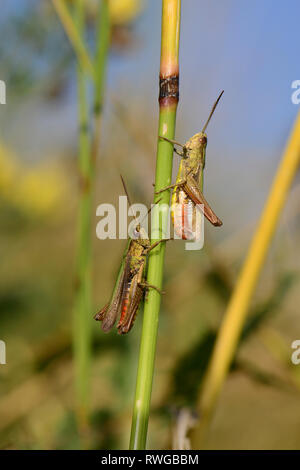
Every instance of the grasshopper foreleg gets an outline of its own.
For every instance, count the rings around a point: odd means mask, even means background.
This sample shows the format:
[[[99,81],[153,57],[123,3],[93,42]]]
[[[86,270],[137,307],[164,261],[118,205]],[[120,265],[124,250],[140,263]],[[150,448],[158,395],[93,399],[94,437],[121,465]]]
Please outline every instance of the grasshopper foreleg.
[[[175,153],[181,157],[184,158],[186,158],[186,153],[184,151],[182,152],[175,148],[174,149]]]
[[[182,147],[183,151],[182,152],[174,148],[175,153],[176,153],[181,157],[185,158],[186,156],[186,146],[181,144],[178,142],[174,140],[166,138],[167,137],[159,136],[159,138],[164,140],[172,144],[172,145],[176,145]]]
[[[175,140],[169,139],[166,138],[168,137],[164,137],[161,135],[160,134],[159,138],[164,140],[170,144],[175,145],[179,145],[180,148],[181,146],[183,151],[181,152],[175,148],[173,149],[176,154],[183,158],[185,158],[187,157],[187,151],[186,146],[181,144]]]
[[[149,247],[145,250],[146,254],[147,254],[153,249],[161,243],[164,242],[169,241],[174,239],[172,238],[168,238],[170,239],[162,239],[155,242]]]
[[[181,181],[176,183],[168,186],[160,190],[155,192],[155,194],[159,194],[165,191],[176,187],[180,187],[185,185],[187,181],[188,180],[183,180]]]
[[[170,139],[167,138],[163,136],[159,136],[159,138],[164,140],[174,145],[177,145],[183,147],[181,148],[185,148],[186,147],[182,144],[174,140]]]

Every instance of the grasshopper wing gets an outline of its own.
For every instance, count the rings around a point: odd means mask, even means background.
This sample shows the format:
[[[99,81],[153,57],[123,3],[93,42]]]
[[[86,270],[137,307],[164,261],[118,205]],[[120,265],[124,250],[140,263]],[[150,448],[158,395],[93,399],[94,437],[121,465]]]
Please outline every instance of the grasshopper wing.
[[[125,278],[128,274],[130,259],[127,255],[121,265],[113,293],[109,303],[93,317],[98,321],[102,321],[102,330],[105,332],[109,332],[115,324],[116,320],[121,308],[123,295]]]
[[[117,326],[119,334],[125,334],[129,332],[132,327],[141,301],[143,296],[143,290],[139,284],[142,279],[144,264],[141,265],[137,273],[133,276],[131,280],[128,280],[127,285],[124,282],[124,293],[123,297],[121,317],[119,322]]]
[[[193,176],[188,176],[187,181],[183,188],[186,193],[190,198],[194,204],[204,204],[204,216],[215,226],[220,226],[224,223],[220,220],[211,208],[209,204],[204,197],[196,181]]]

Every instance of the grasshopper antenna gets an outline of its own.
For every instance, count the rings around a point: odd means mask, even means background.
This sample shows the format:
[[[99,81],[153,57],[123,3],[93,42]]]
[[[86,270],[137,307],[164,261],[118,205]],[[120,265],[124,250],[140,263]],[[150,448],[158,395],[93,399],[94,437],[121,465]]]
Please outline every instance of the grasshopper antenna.
[[[129,204],[131,210],[131,204],[131,203],[127,189],[125,182],[121,174],[120,175],[120,176],[125,193]],[[147,215],[143,218],[141,222],[143,222],[145,218],[145,217],[149,215],[152,209],[151,205],[148,211],[147,210]],[[137,219],[134,213],[131,211],[132,213],[132,215],[136,221],[137,223]],[[159,198],[156,202],[156,204],[161,201],[162,198]]]
[[[221,92],[213,106],[209,116],[202,130],[203,134],[204,133],[207,127],[214,112],[218,104],[218,103],[222,96],[224,92],[224,90],[221,91],[223,92]]]
[[[152,207],[150,206],[149,210],[148,208],[148,213],[147,214],[149,215],[151,213]],[[162,199],[162,197],[158,199],[155,203],[156,204],[158,204]]]
[[[125,182],[121,174],[120,176],[125,193],[128,200],[129,205],[131,206],[131,202],[129,196]],[[152,208],[150,207],[147,213],[148,216],[150,213]],[[156,202],[156,204],[162,200],[162,198],[159,198]],[[134,215],[133,213],[133,217],[135,217]]]
[[[137,228],[139,225],[137,219],[135,215],[132,210],[131,203],[127,189],[125,182],[121,174],[120,175],[120,176],[125,193],[127,198],[130,209],[131,214],[134,218],[137,224]]]
[[[129,204],[131,207],[131,202],[129,196],[125,182],[121,174],[120,175],[120,176],[124,190]]]

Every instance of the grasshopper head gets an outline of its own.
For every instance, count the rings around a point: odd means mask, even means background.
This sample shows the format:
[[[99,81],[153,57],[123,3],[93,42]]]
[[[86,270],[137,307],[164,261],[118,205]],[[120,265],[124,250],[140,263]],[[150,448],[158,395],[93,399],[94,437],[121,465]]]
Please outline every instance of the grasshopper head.
[[[144,247],[146,247],[150,246],[150,242],[146,231],[139,223],[134,230],[134,235],[136,238],[137,243],[138,243]]]
[[[207,144],[207,136],[204,132],[201,132],[198,134],[199,138],[199,145],[205,148],[206,148]]]
[[[185,145],[188,150],[196,150],[205,149],[207,145],[207,135],[203,132],[199,132],[189,139],[189,140]]]

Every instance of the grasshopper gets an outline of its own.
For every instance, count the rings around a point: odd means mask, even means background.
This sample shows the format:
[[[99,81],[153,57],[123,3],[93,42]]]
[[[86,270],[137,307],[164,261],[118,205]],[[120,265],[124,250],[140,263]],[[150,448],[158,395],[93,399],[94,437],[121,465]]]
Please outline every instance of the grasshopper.
[[[213,211],[202,193],[203,179],[203,173],[205,162],[207,139],[205,131],[219,101],[224,91],[224,89],[217,99],[201,132],[196,134],[192,137],[183,145],[175,141],[162,136],[160,138],[174,145],[182,147],[182,152],[174,148],[174,151],[182,158],[176,180],[176,183],[156,192],[158,194],[166,190],[173,188],[171,204],[171,211],[174,228],[175,233],[182,239],[191,240],[196,239],[199,232],[199,228],[196,224],[197,219],[196,215],[197,205],[202,204],[204,215],[214,226],[221,226],[222,222]]]
[[[94,316],[95,320],[102,322],[102,331],[109,332],[115,324],[118,315],[120,314],[120,318],[117,327],[119,334],[125,334],[129,332],[133,325],[141,301],[145,290],[151,288],[161,292],[158,288],[147,283],[145,279],[145,273],[148,253],[159,244],[165,240],[159,240],[151,244],[145,230],[138,223],[133,233],[134,238],[129,238],[125,250],[113,292],[110,301]],[[127,198],[130,206],[128,194],[122,177],[121,177]]]

